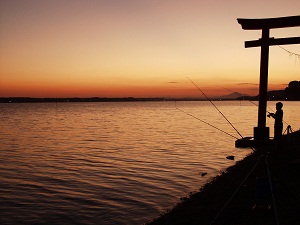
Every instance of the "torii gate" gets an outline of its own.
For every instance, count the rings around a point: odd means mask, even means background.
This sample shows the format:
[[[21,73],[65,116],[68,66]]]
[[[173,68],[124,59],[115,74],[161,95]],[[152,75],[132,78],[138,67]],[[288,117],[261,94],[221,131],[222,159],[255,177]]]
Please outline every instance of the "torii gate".
[[[269,127],[266,127],[266,113],[267,101],[268,79],[268,72],[269,50],[269,46],[276,45],[300,44],[300,37],[278,38],[277,39],[268,37],[271,29],[300,26],[300,16],[292,16],[288,17],[273,18],[259,19],[237,19],[238,23],[242,25],[242,29],[247,30],[262,30],[262,35],[261,39],[252,41],[245,41],[245,48],[256,47],[261,46],[260,76],[259,95],[258,121],[258,126],[254,128],[254,140],[269,140]]]

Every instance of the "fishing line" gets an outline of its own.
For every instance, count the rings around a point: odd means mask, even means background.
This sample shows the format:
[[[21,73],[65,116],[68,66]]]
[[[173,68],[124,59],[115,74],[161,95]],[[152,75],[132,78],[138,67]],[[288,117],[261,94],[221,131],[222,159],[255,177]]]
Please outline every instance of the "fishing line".
[[[193,81],[188,77],[187,78],[206,98],[217,110],[223,117],[232,127],[239,135],[242,139],[243,137],[240,133],[233,125],[226,117],[217,107],[208,97]]]
[[[243,96],[237,92],[235,92],[227,88],[221,87],[222,88],[229,91],[230,92],[232,92],[241,97],[245,97]],[[253,104],[257,106],[258,108],[258,106],[259,105],[254,102],[248,99],[247,100],[249,101]],[[274,111],[271,107],[267,106],[269,110],[273,113],[274,113]],[[287,122],[283,120],[283,121],[286,125],[290,126]],[[267,113],[271,113],[267,110],[266,111]]]
[[[243,96],[237,92],[235,92],[227,88],[219,86],[222,88],[237,95],[240,97],[245,97]],[[256,106],[257,106],[259,105],[254,102],[248,99],[246,99]],[[268,110],[267,112],[269,113]]]
[[[266,156],[265,161],[266,164],[268,177],[270,189],[272,197],[273,206],[276,220],[277,225],[279,225],[278,215],[277,210],[275,198],[274,193],[274,189],[272,183],[269,167],[268,162],[268,156]]]
[[[193,115],[188,113],[183,110],[180,109],[176,107],[176,109],[186,114],[187,115],[188,115],[208,125],[228,135],[229,136],[231,136],[233,138],[238,139],[238,138],[224,131],[217,127],[216,127],[213,125],[203,120],[202,120],[199,118]],[[176,102],[175,103],[176,105]]]
[[[256,163],[252,168],[249,173],[248,173],[244,179],[235,191],[230,197],[228,200],[223,206],[216,216],[210,224],[210,225],[214,224],[214,223],[223,211],[231,201],[243,185],[244,183],[248,178],[253,171],[261,160],[262,160],[263,155],[261,155],[258,159]]]
[[[230,92],[232,92],[240,97],[245,97],[243,96],[237,92],[235,92],[227,88],[223,87],[220,88],[222,88],[229,91]],[[258,107],[258,104],[248,99],[247,100],[253,104]],[[274,112],[274,110],[268,106],[266,107],[268,107],[270,111]],[[266,110],[267,113],[271,113],[270,112]]]

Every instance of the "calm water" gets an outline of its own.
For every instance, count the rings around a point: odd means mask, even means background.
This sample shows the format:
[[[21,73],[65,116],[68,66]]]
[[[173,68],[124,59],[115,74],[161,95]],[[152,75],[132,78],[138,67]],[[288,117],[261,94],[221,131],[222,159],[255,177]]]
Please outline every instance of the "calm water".
[[[220,170],[234,164],[234,161],[227,160],[225,156],[234,155],[238,161],[252,151],[233,148],[235,139],[176,109],[174,102],[138,102],[136,103],[77,103],[13,104],[0,104],[0,216],[0,224],[100,224],[104,225],[117,224],[142,224],[150,220],[179,202],[179,198],[197,190],[211,178],[218,174]],[[252,128],[256,125],[257,107],[247,101],[220,102],[214,102],[234,125],[243,136],[252,136]],[[177,102],[177,107],[237,137],[236,133],[215,108],[208,102]],[[284,102],[284,120],[296,130],[300,128],[300,102]],[[266,119],[273,133],[273,119]],[[275,109],[275,102],[270,102],[270,108]],[[207,176],[202,177],[201,172],[208,172]]]

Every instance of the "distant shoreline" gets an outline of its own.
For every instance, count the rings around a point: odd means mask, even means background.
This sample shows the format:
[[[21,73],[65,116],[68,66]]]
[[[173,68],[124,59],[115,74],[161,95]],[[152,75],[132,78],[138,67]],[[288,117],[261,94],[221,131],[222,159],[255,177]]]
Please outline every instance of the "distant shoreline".
[[[89,97],[85,98],[79,97],[72,97],[68,98],[64,97],[58,98],[51,98],[47,97],[43,98],[29,97],[0,97],[0,103],[43,103],[52,102],[56,103],[61,102],[134,102],[167,101],[207,101],[208,99],[204,97],[192,98],[194,97],[148,97],[142,98],[134,97],[130,96],[131,97]],[[283,90],[278,90],[268,91],[267,95],[268,97],[268,101],[300,101],[300,81],[291,81],[288,86],[288,87]],[[232,93],[224,96],[212,97],[208,100],[217,101],[221,101],[243,100],[258,101],[260,96],[249,96],[249,95],[237,92]]]
[[[207,101],[207,99],[195,98],[162,98],[158,97],[154,98],[136,98],[132,97],[116,98],[100,98],[96,97],[90,98],[43,98],[19,97],[10,97],[8,98],[0,98],[0,103],[30,103],[57,102],[139,102],[148,101],[146,102],[155,101]],[[213,98],[210,100],[238,100],[236,99],[227,99]]]
[[[102,98],[98,97],[86,98],[76,98],[78,97],[70,98],[42,98],[22,97],[0,97],[0,103],[45,103],[72,102],[138,102],[171,101],[207,101],[207,99],[201,98],[165,98],[161,97],[147,98],[136,98],[132,97],[114,98],[105,98],[107,97]],[[246,97],[230,98],[221,98],[223,97],[216,98],[212,98],[209,100],[216,101],[223,101],[246,100],[250,100],[257,101],[259,97],[255,96],[257,97],[244,96]],[[272,101],[285,100],[287,99],[269,99],[269,101]]]

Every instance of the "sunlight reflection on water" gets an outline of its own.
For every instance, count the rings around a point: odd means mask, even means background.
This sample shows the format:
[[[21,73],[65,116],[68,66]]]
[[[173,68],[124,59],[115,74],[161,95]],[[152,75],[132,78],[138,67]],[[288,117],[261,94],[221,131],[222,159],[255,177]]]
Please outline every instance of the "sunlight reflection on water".
[[[1,129],[0,134],[0,175],[1,179],[0,194],[1,203],[0,216],[0,224],[100,224],[141,224],[158,215],[178,202],[179,198],[199,189],[204,183],[235,162],[225,159],[229,155],[235,155],[237,161],[252,151],[234,149],[235,139],[189,116],[175,108],[174,102],[124,102],[122,103],[90,103],[0,104]],[[252,129],[256,125],[257,107],[246,101],[234,101],[230,102],[215,102],[222,112],[244,136],[252,136]],[[177,107],[237,137],[236,133],[209,102],[177,102]],[[284,102],[285,120],[290,122],[295,130],[299,129],[300,121],[297,115],[300,108],[299,102]],[[272,132],[273,120],[266,120]],[[201,172],[208,172],[207,176],[201,178]],[[270,102],[270,106],[274,108],[276,102]]]

